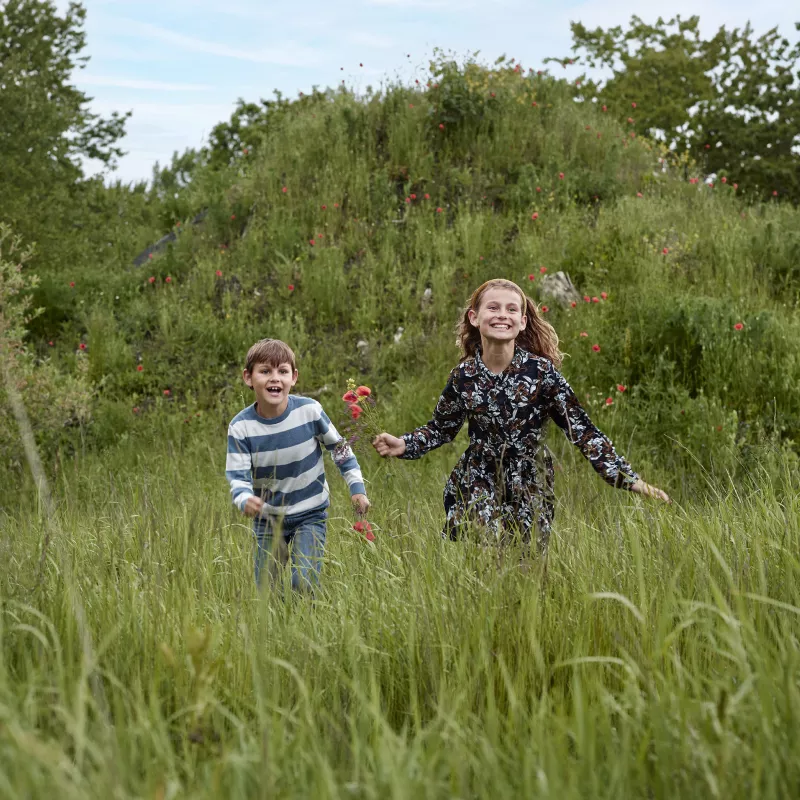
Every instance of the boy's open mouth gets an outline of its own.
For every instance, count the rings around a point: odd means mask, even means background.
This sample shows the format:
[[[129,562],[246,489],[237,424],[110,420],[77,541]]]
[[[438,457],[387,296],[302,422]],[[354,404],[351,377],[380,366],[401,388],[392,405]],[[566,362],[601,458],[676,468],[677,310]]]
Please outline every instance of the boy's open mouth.
[[[279,387],[268,387],[266,391],[270,394],[277,396],[277,395],[281,394],[283,388]]]

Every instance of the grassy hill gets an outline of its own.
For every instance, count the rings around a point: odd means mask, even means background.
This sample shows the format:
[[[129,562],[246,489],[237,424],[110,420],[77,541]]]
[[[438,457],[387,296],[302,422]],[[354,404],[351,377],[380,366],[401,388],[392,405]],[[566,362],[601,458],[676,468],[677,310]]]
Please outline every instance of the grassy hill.
[[[0,787],[12,795],[201,797],[236,796],[675,796],[776,797],[792,795],[800,780],[793,746],[798,734],[798,527],[796,450],[800,435],[798,292],[800,213],[787,205],[750,203],[731,182],[710,186],[693,169],[594,108],[575,102],[574,88],[549,76],[440,60],[425,87],[394,86],[360,99],[341,89],[273,105],[239,132],[231,163],[201,163],[177,193],[122,192],[94,219],[95,256],[44,274],[32,297],[43,309],[13,358],[52,488],[53,506],[43,505],[29,483],[11,411],[2,405],[0,519],[5,567],[0,572]],[[250,398],[238,375],[249,344],[265,335],[286,339],[300,358],[299,393],[313,393],[342,428],[348,423],[341,397],[349,377],[372,386],[381,422],[395,434],[426,421],[457,355],[453,325],[476,285],[499,275],[516,281],[542,303],[568,354],[563,370],[594,418],[643,475],[678,498],[674,508],[659,508],[605,486],[555,431],[558,507],[547,580],[482,550],[440,541],[441,491],[462,439],[414,464],[382,462],[359,443],[379,536],[374,546],[352,532],[344,489],[336,474],[323,593],[315,605],[255,593],[247,523],[231,510],[223,477],[225,425]],[[562,308],[541,295],[543,277],[561,270],[570,274],[582,300]],[[20,277],[4,240],[4,288]],[[174,241],[133,262],[172,229]]]

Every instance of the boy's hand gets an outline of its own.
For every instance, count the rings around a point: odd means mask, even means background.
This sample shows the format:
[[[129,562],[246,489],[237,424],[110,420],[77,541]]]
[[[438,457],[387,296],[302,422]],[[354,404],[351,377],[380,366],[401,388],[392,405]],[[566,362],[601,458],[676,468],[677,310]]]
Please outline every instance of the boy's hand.
[[[377,452],[382,456],[398,457],[404,454],[406,449],[405,439],[395,437],[385,432],[376,436],[372,443]]]
[[[356,514],[361,517],[366,516],[371,504],[366,495],[362,493],[351,495],[351,500],[355,508]]]
[[[641,494],[644,496],[656,498],[670,504],[672,502],[668,495],[662,490],[650,485],[639,479],[631,486],[631,491]]]
[[[254,495],[249,497],[248,497],[243,510],[245,515],[249,517],[257,517],[261,511],[264,504],[261,498]]]

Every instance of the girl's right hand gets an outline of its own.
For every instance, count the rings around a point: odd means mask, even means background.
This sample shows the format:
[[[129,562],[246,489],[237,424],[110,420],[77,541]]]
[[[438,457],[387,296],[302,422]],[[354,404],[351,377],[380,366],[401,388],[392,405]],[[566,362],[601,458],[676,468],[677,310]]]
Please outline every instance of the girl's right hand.
[[[244,514],[249,517],[255,517],[260,514],[264,504],[262,499],[257,496],[253,495],[247,498],[244,508]]]
[[[383,457],[397,457],[401,456],[405,453],[406,447],[404,439],[396,437],[384,432],[378,435],[374,438],[372,443],[378,453]]]

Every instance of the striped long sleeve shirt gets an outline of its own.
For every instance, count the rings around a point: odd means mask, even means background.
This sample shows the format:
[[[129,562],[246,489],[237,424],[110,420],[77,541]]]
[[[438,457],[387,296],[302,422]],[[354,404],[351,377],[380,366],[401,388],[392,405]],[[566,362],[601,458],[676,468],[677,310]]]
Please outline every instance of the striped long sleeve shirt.
[[[365,492],[362,474],[356,458],[348,444],[340,435],[318,402],[311,399],[290,394],[286,411],[275,419],[267,419],[257,414],[254,403],[235,416],[228,428],[226,472],[234,505],[242,511],[249,496],[257,495],[265,502],[260,517],[283,516],[292,517],[329,507],[329,488],[325,477],[322,446],[330,452],[335,463],[348,485],[351,495]]]

